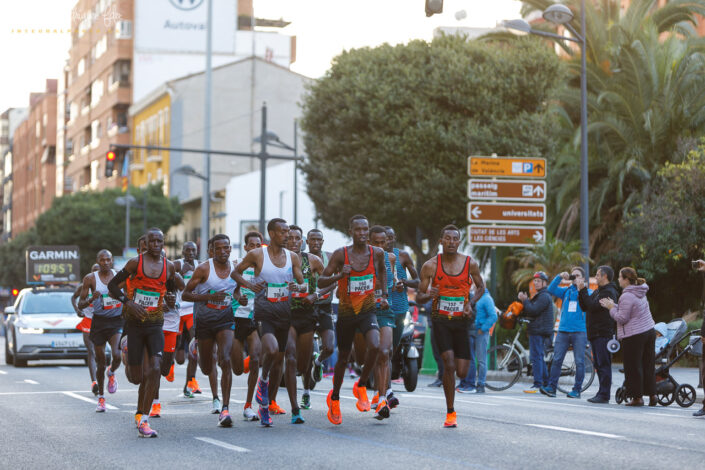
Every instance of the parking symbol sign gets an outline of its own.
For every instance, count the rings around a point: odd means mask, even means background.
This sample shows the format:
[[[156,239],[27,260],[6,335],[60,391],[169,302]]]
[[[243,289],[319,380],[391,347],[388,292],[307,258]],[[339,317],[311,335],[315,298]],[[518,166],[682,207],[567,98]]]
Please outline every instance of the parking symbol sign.
[[[523,163],[523,173],[532,173],[533,171],[533,163]]]

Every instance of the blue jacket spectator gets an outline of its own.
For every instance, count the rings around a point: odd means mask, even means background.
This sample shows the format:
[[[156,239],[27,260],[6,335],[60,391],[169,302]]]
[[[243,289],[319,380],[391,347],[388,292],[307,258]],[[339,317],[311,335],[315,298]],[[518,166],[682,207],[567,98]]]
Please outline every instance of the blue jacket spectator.
[[[475,320],[475,326],[476,330],[481,330],[484,332],[488,332],[497,321],[497,315],[494,302],[490,294],[489,290],[486,289],[482,297],[477,302],[475,308],[476,315]]]
[[[547,289],[550,294],[562,300],[561,315],[558,331],[567,332],[586,332],[586,316],[579,303],[579,292],[576,286],[572,283],[568,288],[559,286],[562,279],[559,274],[552,280]],[[592,290],[588,288],[588,295],[592,295]]]

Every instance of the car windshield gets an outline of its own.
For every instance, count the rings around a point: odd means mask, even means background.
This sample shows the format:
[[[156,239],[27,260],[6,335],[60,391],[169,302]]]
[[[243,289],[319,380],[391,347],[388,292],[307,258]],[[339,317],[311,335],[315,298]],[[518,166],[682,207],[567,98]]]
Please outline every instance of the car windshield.
[[[75,313],[71,303],[72,292],[37,292],[35,293],[28,293],[24,296],[21,307],[21,314],[52,314]]]

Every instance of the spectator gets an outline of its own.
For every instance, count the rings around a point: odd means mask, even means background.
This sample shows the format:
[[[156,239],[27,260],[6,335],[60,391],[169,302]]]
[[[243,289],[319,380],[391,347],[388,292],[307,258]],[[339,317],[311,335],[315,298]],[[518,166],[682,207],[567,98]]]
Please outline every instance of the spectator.
[[[607,348],[607,342],[614,336],[614,322],[610,316],[609,311],[600,304],[600,299],[610,299],[616,302],[619,296],[616,287],[612,282],[614,274],[613,269],[608,266],[600,266],[597,270],[595,277],[598,287],[590,296],[588,289],[583,280],[576,282],[579,290],[579,305],[586,313],[586,322],[587,336],[592,347],[594,363],[599,382],[599,389],[595,396],[587,400],[592,403],[608,403],[611,395],[612,372],[611,365],[611,354]]]
[[[523,305],[522,315],[526,316],[530,321],[527,331],[529,340],[530,352],[530,359],[534,379],[533,386],[525,391],[525,393],[536,393],[543,387],[548,386],[548,372],[544,357],[545,346],[550,343],[550,337],[553,331],[554,315],[554,308],[551,297],[547,290],[548,276],[543,271],[535,272],[532,282],[537,293],[529,300],[527,293],[521,292],[517,296]]]
[[[587,345],[585,314],[579,305],[577,283],[585,278],[583,269],[575,266],[570,273],[564,272],[555,277],[547,289],[550,294],[562,300],[561,315],[558,332],[554,341],[554,355],[549,377],[549,385],[540,389],[541,393],[551,397],[556,397],[556,390],[564,358],[570,346],[573,348],[576,371],[575,380],[573,388],[567,395],[568,398],[580,398],[581,390],[585,372],[585,352]],[[561,280],[572,280],[571,285],[566,288],[559,286]],[[588,295],[593,293],[588,287]]]
[[[471,332],[474,333],[474,351],[472,345],[470,354],[474,353],[475,362],[471,359],[467,376],[462,380],[458,389],[459,392],[469,392],[475,389],[476,393],[485,393],[485,386],[487,370],[487,351],[490,333],[490,330],[497,320],[497,315],[494,302],[488,290],[487,289],[475,306],[475,312],[476,316],[474,322]],[[477,384],[475,384],[475,377],[477,374]],[[471,335],[471,346],[473,343]]]
[[[470,356],[469,360],[468,373],[465,378],[464,377],[456,388],[456,391],[460,393],[470,393],[476,391],[475,383],[476,367],[476,339],[477,333],[475,323],[475,314],[468,320],[468,333]],[[470,380],[472,377],[472,383]]]
[[[602,299],[600,302],[603,307],[608,308],[611,316],[617,323],[617,337],[622,340],[622,346],[624,361],[626,396],[631,399],[625,406],[643,406],[644,402],[642,396],[646,395],[650,396],[649,406],[656,406],[657,402],[655,394],[655,340],[654,323],[646,296],[648,286],[643,278],[637,278],[637,273],[633,268],[628,267],[620,269],[619,283],[623,290],[617,305],[612,299]]]

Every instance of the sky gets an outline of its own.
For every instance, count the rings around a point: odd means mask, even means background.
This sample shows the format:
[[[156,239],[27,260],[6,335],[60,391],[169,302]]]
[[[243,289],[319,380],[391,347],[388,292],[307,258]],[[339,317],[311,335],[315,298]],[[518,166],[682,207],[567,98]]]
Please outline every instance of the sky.
[[[494,27],[498,21],[519,17],[520,0],[444,0],[444,13],[427,18],[424,12],[424,0],[254,0],[255,17],[274,19],[282,18],[293,23],[281,32],[297,36],[297,59],[291,69],[309,77],[321,77],[330,66],[331,59],[344,50],[368,46],[373,47],[387,42],[391,44],[405,43],[412,39],[431,40],[434,27],[443,26]],[[29,92],[44,91],[46,78],[58,78],[67,58],[70,45],[70,33],[60,33],[72,26],[71,11],[77,0],[0,0],[0,62],[3,66],[3,72],[0,76],[0,113],[9,107],[28,107]],[[463,9],[467,18],[458,21],[455,14]],[[37,33],[37,29],[57,29],[57,33]],[[18,33],[13,30],[35,29],[35,33]]]

